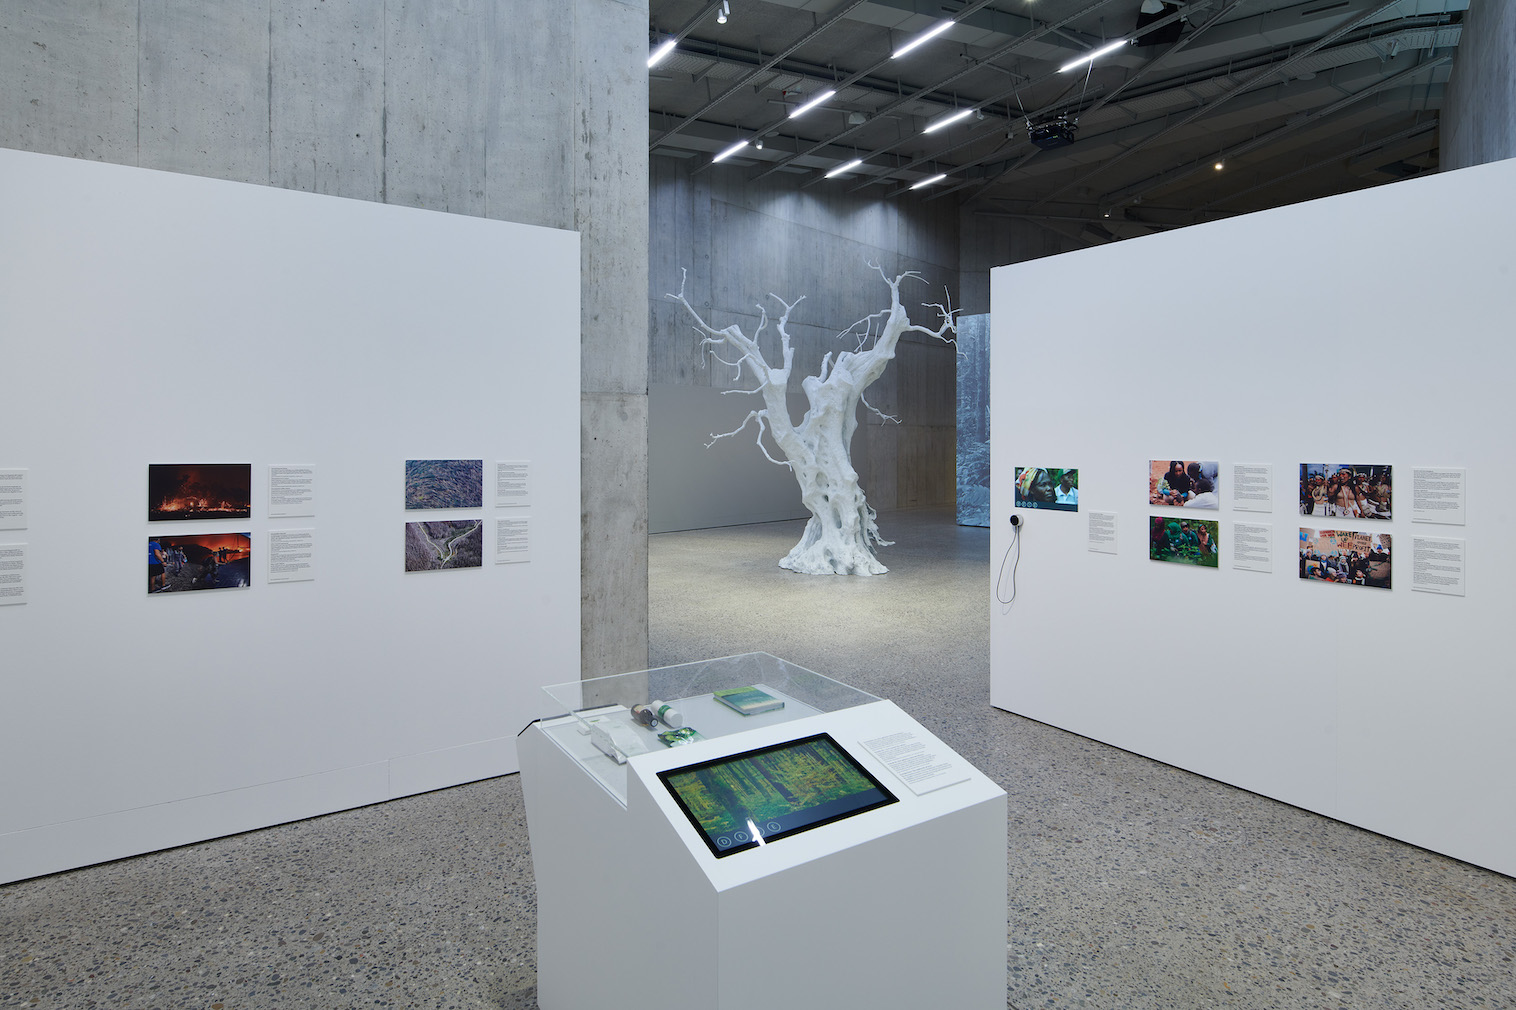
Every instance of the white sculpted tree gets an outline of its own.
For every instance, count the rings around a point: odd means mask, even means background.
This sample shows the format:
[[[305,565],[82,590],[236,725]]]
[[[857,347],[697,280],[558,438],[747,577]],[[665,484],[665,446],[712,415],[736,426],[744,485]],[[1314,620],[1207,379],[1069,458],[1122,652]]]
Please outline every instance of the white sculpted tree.
[[[903,333],[918,332],[951,344],[949,333],[956,333],[955,310],[939,304],[924,305],[937,310],[940,321],[936,329],[912,323],[900,300],[899,286],[907,278],[923,279],[915,272],[902,273],[891,280],[877,264],[870,263],[890,289],[890,307],[862,318],[838,336],[857,342],[854,350],[826,354],[817,375],[804,378],[801,384],[809,405],[801,423],[793,424],[785,398],[795,351],[787,327],[791,313],[804,296],[789,304],[770,294],[784,309],[776,321],[783,365],[770,365],[758,345],[769,318],[761,303],[759,324],[750,338],[736,324],[718,330],[707,324],[687,301],[682,278],[680,293],[666,296],[682,304],[704,336],[700,346],[715,359],[737,369],[739,379],[746,367],[757,384],[756,388],[725,392],[763,396],[764,408],[752,410],[734,431],[712,436],[712,442],[736,435],[756,420],[758,445],[770,461],[790,468],[799,485],[803,502],[811,514],[800,542],[779,562],[779,566],[803,574],[877,575],[888,570],[877,558],[873,547],[891,544],[880,538],[874,510],[869,506],[850,459],[850,445],[856,426],[859,402],[885,420],[896,420],[868,404],[863,390],[883,374]],[[766,427],[785,459],[775,459],[761,440]]]

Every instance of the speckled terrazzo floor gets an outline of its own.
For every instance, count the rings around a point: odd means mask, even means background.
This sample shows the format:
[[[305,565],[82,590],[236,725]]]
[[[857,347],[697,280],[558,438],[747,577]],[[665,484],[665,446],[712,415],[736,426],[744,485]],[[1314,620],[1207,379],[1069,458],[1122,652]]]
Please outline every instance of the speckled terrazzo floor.
[[[798,538],[800,523],[659,535],[650,542],[650,660],[654,666],[761,648],[894,700],[986,770],[1010,793],[1008,1007],[1175,1008],[1516,1008],[1516,881],[1275,803],[988,707],[988,531],[957,528],[945,512],[882,514],[890,575],[868,579],[819,579],[785,573],[772,563]],[[507,777],[0,888],[0,1007],[77,1008],[534,1008],[534,893],[519,780]]]
[[[1381,1010],[1516,1006],[1516,881],[1278,803],[989,707],[988,674],[989,581],[988,531],[955,527],[948,512],[914,511],[880,515],[881,532],[898,543],[880,554],[892,572],[865,580],[794,576],[773,564],[800,537],[800,521],[654,536],[650,551],[652,664],[676,663],[722,652],[769,651],[897,702],[999,782],[1009,792],[1009,884],[1008,1007],[1154,1008],[1263,1010],[1347,1007]]]

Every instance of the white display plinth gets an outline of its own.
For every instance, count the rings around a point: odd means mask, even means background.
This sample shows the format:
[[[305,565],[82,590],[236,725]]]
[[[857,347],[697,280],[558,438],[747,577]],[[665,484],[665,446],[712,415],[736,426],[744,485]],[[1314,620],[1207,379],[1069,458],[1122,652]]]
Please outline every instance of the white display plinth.
[[[770,1008],[987,1008],[1004,1006],[1006,921],[1006,793],[895,706],[760,653],[726,660],[732,675],[786,694],[782,712],[697,724],[695,714],[712,717],[699,696],[669,698],[704,735],[721,734],[691,745],[633,755],[621,766],[590,744],[573,713],[532,723],[518,741],[538,895],[538,1003],[543,1010],[698,1007],[708,1010],[766,1010]],[[898,798],[899,802],[716,859],[656,773],[823,732],[828,734]],[[951,784],[920,795],[863,744],[901,732],[911,734],[952,770]],[[663,670],[594,682],[638,695],[646,684],[667,688]],[[771,663],[805,676],[780,688]],[[608,766],[624,772],[624,794],[615,788]],[[842,691],[812,693],[817,683]]]

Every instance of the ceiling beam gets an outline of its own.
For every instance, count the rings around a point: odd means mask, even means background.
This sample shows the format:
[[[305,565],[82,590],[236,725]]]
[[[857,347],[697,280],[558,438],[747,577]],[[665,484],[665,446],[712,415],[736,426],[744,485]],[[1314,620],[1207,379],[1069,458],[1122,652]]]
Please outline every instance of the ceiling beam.
[[[1047,23],[976,61],[971,65],[899,99],[878,112],[876,116],[889,114],[910,103],[949,86],[968,74],[1011,53],[1062,26],[1103,7],[1113,0],[1095,0],[1095,2],[1055,23]],[[839,134],[817,143],[807,150],[759,175],[756,179],[761,179],[786,166],[792,161],[843,140],[864,128],[866,123],[851,128]]]
[[[1443,56],[1418,64],[1390,77],[1381,79],[1362,89],[1336,101],[1306,113],[1292,116],[1284,125],[1245,142],[1223,150],[1214,158],[1202,158],[1178,169],[1157,175],[1106,195],[1100,202],[1102,206],[1115,207],[1140,202],[1148,195],[1184,179],[1203,169],[1208,162],[1240,157],[1257,149],[1274,144],[1289,134],[1379,92],[1399,85],[1430,70],[1451,62],[1451,56]]]
[[[1105,171],[1199,118],[1210,114],[1238,95],[1259,85],[1270,77],[1283,73],[1302,60],[1399,4],[1402,0],[1388,0],[1388,2],[1377,2],[1368,9],[1346,19],[1337,26],[1281,63],[1263,68],[1210,100],[1201,103],[1187,115],[1152,136],[1049,194],[1044,197],[1042,203],[1051,200],[1065,192],[1082,186],[1092,177]]]
[[[688,122],[701,119],[727,99],[761,75],[769,71],[799,49],[824,33],[868,0],[847,0],[833,14],[762,64],[737,81],[728,89],[710,100],[706,105],[679,124],[653,140],[649,149],[655,148],[664,140],[681,130]]]
[[[1439,125],[1437,118],[1432,118],[1390,135],[1375,139],[1288,173],[1272,175],[1258,184],[1226,194],[1194,209],[1193,214],[1196,219],[1221,204],[1225,204],[1286,181],[1290,181],[1325,168],[1337,166],[1368,153],[1436,130]]]

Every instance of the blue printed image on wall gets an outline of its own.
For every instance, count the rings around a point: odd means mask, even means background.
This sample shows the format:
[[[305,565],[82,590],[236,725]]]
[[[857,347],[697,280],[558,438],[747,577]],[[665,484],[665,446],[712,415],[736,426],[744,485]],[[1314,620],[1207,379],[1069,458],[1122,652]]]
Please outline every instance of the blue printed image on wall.
[[[959,316],[956,336],[957,352],[957,520],[959,525],[988,527],[990,523],[990,475],[989,314]]]

